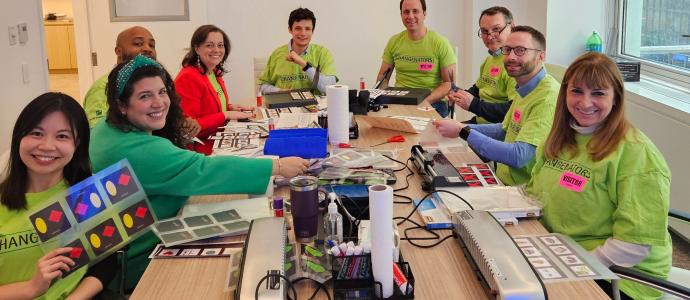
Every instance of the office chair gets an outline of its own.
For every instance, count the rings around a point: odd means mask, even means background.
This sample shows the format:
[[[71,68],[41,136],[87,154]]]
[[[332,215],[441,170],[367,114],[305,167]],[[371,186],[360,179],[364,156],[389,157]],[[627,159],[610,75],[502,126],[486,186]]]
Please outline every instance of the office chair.
[[[660,298],[664,300],[677,299],[690,299],[690,274],[690,270],[674,267],[672,266],[667,280],[660,279],[638,271],[632,268],[623,267],[615,265],[610,267],[610,270],[620,277],[626,279],[645,285],[661,291],[665,294]],[[690,223],[690,214],[676,209],[669,209],[669,217]],[[619,300],[620,296],[617,282],[612,282],[614,299]]]

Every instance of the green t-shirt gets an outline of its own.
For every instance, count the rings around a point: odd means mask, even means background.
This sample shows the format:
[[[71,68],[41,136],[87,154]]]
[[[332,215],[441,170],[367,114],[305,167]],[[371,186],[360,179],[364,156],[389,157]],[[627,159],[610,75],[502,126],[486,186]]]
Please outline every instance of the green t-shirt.
[[[560,85],[551,75],[546,74],[533,90],[523,98],[517,93],[512,93],[515,97],[507,113],[502,124],[502,128],[506,133],[504,141],[508,143],[523,142],[533,145],[536,147],[542,144],[545,140],[551,128],[554,116],[557,96],[559,91]],[[507,185],[520,185],[528,182],[531,171],[534,165],[534,158],[532,158],[529,163],[521,168],[515,168],[499,163],[496,172],[500,180]]]
[[[0,205],[0,285],[31,280],[36,270],[38,260],[45,255],[40,246],[40,242],[29,219],[29,215],[37,207],[43,207],[51,197],[68,188],[66,182],[62,181],[47,190],[39,193],[26,193],[28,210],[9,210],[5,205]],[[64,299],[75,289],[86,272],[88,267],[82,267],[66,277],[55,281],[45,293],[37,299]]]
[[[439,34],[431,30],[427,30],[427,34],[420,40],[414,41],[409,38],[407,29],[391,37],[385,47],[382,59],[387,64],[393,65],[396,71],[396,87],[419,88],[426,88],[432,90],[442,83],[441,69],[456,63],[457,61],[453,48],[448,40]]]
[[[259,79],[260,84],[269,84],[282,89],[298,89],[311,88],[313,83],[299,65],[286,60],[289,53],[289,46],[286,44],[273,51],[268,60],[266,68]],[[328,76],[336,76],[336,70],[334,60],[329,50],[321,45],[311,44],[307,48],[305,52],[299,55],[306,61],[311,64],[314,68],[319,67],[321,74]]]
[[[212,85],[214,89],[219,97],[220,105],[222,112],[226,112],[227,110],[227,104],[226,100],[225,95],[221,86],[217,79],[215,74],[212,72],[207,75],[209,81]]]
[[[106,92],[106,88],[108,81],[108,74],[105,74],[93,83],[85,95],[83,104],[89,124],[89,128],[94,128],[98,122],[106,118],[108,109],[107,97]]]
[[[633,268],[656,277],[667,278],[671,263],[671,239],[667,230],[670,193],[670,171],[662,155],[652,142],[640,130],[634,129],[629,131],[625,138],[615,151],[600,161],[593,162],[587,152],[586,146],[592,135],[575,135],[579,153],[571,158],[569,154],[562,153],[555,159],[546,159],[541,145],[537,151],[537,160],[527,191],[544,204],[542,222],[549,231],[565,234],[577,241],[587,250],[591,250],[601,245],[610,237],[626,242],[651,246],[650,255]],[[621,290],[636,299],[649,299],[661,296],[661,292],[624,280],[621,284]]]
[[[487,57],[480,67],[480,75],[475,84],[479,90],[479,98],[491,103],[498,103],[507,102],[512,98],[515,91],[515,80],[507,74],[503,63],[504,55],[502,54],[495,56],[491,55]],[[478,124],[483,124],[490,123],[483,118],[477,117],[476,119]]]
[[[208,156],[174,146],[169,140],[140,131],[125,132],[113,127],[106,121],[98,124],[91,132],[89,152],[94,172],[99,171],[127,157],[144,190],[158,219],[173,218],[191,195],[229,194],[264,194],[272,171],[272,161],[268,159],[247,158],[232,156]],[[153,233],[149,232],[129,243],[126,285],[127,289],[134,287],[148,265],[148,256],[156,244],[161,242]]]

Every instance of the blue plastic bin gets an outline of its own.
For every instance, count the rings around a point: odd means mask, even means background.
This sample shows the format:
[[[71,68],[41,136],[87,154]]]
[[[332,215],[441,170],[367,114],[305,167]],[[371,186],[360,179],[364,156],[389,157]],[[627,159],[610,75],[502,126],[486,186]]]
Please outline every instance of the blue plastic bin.
[[[327,130],[320,128],[305,128],[301,129],[279,129],[270,131],[269,136],[264,146],[264,154],[269,155],[275,155],[280,157],[295,156],[307,159],[314,158],[324,158],[327,154],[327,145],[328,137]]]

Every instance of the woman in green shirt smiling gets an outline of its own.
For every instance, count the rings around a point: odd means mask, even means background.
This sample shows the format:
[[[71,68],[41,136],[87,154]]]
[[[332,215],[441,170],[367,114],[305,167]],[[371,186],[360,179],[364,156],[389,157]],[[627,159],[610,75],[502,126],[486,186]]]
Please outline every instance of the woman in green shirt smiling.
[[[663,156],[651,141],[628,121],[625,115],[623,82],[615,64],[607,56],[597,53],[588,53],[575,60],[565,73],[558,98],[553,126],[545,143],[537,151],[537,159],[527,191],[543,202],[543,223],[548,230],[570,236],[607,266],[616,265],[633,268],[659,278],[666,278],[671,265],[671,240],[667,229],[671,174]],[[623,279],[620,286],[623,298],[642,299],[655,299],[662,295],[659,291]],[[600,285],[605,290],[610,290],[609,282],[601,281]]]
[[[88,156],[89,130],[87,118],[79,103],[69,96],[58,93],[46,93],[33,100],[22,110],[14,126],[6,177],[0,184],[0,299],[7,299],[85,299],[94,297],[110,280],[115,261],[113,255],[87,271],[87,267],[71,270],[75,263],[69,256],[72,247],[59,248],[44,254],[29,218],[31,212],[48,204],[51,198],[65,191],[70,186],[91,176],[91,167]],[[69,270],[73,272],[63,277]]]
[[[218,194],[264,194],[272,174],[289,178],[306,172],[308,161],[295,157],[287,157],[273,160],[230,156],[205,156],[183,148],[184,139],[182,130],[183,114],[176,95],[171,77],[160,64],[141,54],[128,62],[117,65],[109,75],[107,91],[109,108],[107,118],[93,129],[89,151],[94,170],[101,170],[122,159],[128,159],[150,201],[153,210],[159,219],[174,217],[190,196]],[[150,232],[129,244],[126,284],[127,289],[134,287],[148,264],[148,255],[160,240]]]

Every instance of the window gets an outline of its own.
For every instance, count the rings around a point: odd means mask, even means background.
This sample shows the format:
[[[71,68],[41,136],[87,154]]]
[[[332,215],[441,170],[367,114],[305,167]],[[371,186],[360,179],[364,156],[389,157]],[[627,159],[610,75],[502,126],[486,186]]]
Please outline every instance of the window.
[[[642,65],[642,73],[658,79],[660,82],[676,84],[690,89],[690,0],[618,0],[618,8],[621,18],[620,42],[619,55],[631,59],[641,60]]]

